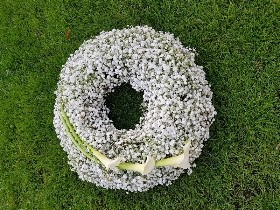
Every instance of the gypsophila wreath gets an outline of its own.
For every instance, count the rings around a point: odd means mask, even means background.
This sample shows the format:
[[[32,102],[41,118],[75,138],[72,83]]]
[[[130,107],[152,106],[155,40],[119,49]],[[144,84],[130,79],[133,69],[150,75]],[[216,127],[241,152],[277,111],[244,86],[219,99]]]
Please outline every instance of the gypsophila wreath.
[[[67,153],[72,170],[77,172],[80,179],[88,181],[105,188],[122,189],[129,191],[145,191],[157,185],[168,185],[186,170],[190,174],[195,166],[194,160],[201,154],[203,144],[209,137],[209,128],[214,120],[215,111],[211,102],[212,94],[202,67],[195,64],[195,54],[193,49],[186,48],[171,33],[157,32],[148,26],[138,26],[120,30],[113,30],[109,32],[104,32],[92,39],[85,41],[79,49],[68,59],[61,72],[56,93],[56,99],[54,111],[54,125],[62,147]],[[135,125],[135,129],[116,129],[112,122],[108,117],[109,109],[106,107],[104,97],[122,83],[128,83],[137,91],[143,91],[143,101],[142,106],[144,111],[139,123]]]

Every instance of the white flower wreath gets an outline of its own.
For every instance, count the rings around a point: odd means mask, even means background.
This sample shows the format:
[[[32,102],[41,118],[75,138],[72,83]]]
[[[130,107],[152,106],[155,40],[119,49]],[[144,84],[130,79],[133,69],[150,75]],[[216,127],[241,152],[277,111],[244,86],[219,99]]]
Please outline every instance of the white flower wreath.
[[[211,102],[212,94],[202,68],[194,63],[195,54],[193,49],[186,48],[170,33],[157,32],[152,28],[145,26],[139,26],[120,30],[113,30],[109,32],[102,32],[99,36],[84,42],[80,48],[68,59],[61,72],[56,95],[54,126],[62,147],[67,153],[72,170],[76,171],[81,179],[94,183],[105,188],[122,189],[129,191],[144,191],[159,184],[169,185],[187,168],[189,175],[192,171],[191,167],[195,167],[194,161],[201,153],[203,142],[209,138],[209,128],[214,120],[215,111]],[[116,129],[112,122],[108,117],[109,110],[105,105],[104,96],[112,91],[122,83],[129,83],[137,91],[143,91],[143,105],[144,113],[135,129]]]

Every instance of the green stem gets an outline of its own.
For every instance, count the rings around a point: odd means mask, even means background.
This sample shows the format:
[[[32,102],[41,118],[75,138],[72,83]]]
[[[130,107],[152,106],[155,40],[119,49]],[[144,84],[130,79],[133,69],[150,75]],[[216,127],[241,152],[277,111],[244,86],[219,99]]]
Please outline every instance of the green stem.
[[[64,111],[62,110],[60,113],[61,118],[63,123],[70,138],[75,145],[82,153],[85,156],[91,160],[95,162],[97,162],[96,161],[95,157],[92,156],[86,151],[84,145],[83,147],[83,142],[76,133]]]
[[[71,132],[74,136],[77,141],[81,144],[86,146],[86,148],[90,150],[92,154],[93,155],[100,160],[103,159],[107,158],[108,159],[107,157],[95,149],[87,143],[80,138],[76,133],[74,128],[70,122],[69,119],[64,111],[62,109],[61,114],[66,123],[66,125],[70,130]]]
[[[86,142],[81,139],[76,132],[68,117],[63,109],[63,107],[61,107],[60,114],[60,116],[68,134],[70,138],[77,148],[80,150],[82,154],[91,160],[98,163],[103,163],[103,165],[106,161],[110,161],[112,160],[106,157],[106,156],[95,149]],[[155,167],[168,166],[174,166],[178,164],[182,159],[183,154],[177,156],[163,159],[158,161],[155,163]],[[139,171],[138,172],[142,173],[141,170],[142,170],[143,164],[136,163],[132,163],[122,162],[124,163],[120,163],[117,167],[120,169],[127,170]],[[88,150],[90,151],[85,151]]]
[[[120,163],[118,167],[121,169],[129,170],[138,171],[139,171],[139,167],[143,164],[135,163],[129,163],[123,162],[125,163]]]
[[[181,155],[177,156],[168,158],[162,159],[156,162],[156,167],[167,166],[173,166],[177,164],[179,160],[180,161],[181,159]]]

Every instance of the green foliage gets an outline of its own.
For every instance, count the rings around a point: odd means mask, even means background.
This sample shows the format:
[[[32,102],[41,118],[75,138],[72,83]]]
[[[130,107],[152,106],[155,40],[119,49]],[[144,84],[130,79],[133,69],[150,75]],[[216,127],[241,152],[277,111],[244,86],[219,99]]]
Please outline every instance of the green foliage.
[[[280,1],[227,1],[215,0],[204,1],[168,0],[156,1],[147,0],[127,1],[83,1],[1,0],[0,5],[0,168],[0,209],[160,209],[280,209],[280,192],[279,151],[275,147],[280,143],[279,128],[279,90],[280,84],[279,71]],[[60,146],[52,124],[56,85],[61,68],[69,56],[86,40],[104,30],[140,24],[146,24],[158,30],[169,31],[181,40],[185,46],[196,47],[198,54],[197,63],[204,66],[214,94],[213,102],[218,113],[216,120],[211,129],[211,137],[205,146],[201,156],[196,162],[198,166],[191,176],[184,175],[172,185],[167,187],[159,186],[147,192],[127,194],[123,191],[106,190],[80,180],[75,173],[71,171],[67,163],[67,156]],[[72,29],[70,39],[68,29]]]

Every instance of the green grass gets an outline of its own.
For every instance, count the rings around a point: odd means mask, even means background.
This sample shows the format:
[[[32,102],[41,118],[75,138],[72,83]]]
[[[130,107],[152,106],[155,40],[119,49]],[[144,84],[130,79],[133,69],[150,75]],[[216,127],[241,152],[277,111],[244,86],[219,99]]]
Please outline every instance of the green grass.
[[[143,101],[143,92],[137,92],[137,91],[133,89],[131,85],[126,83],[124,83],[114,89],[114,92],[109,93],[105,98],[105,103],[106,107],[108,107],[110,111],[108,115],[109,119],[113,121],[114,126],[118,129],[134,129],[136,124],[138,124],[140,120],[140,118],[143,114],[144,109],[141,105]]]
[[[218,0],[200,1],[176,0],[172,1],[140,0],[130,1],[126,0],[120,1],[62,1],[0,0],[0,209],[147,209],[280,209],[280,192],[279,151],[275,148],[280,142],[279,132],[280,126],[279,120],[280,54],[280,2],[276,0],[268,1],[222,1]],[[185,46],[195,47],[198,53],[197,63],[204,66],[214,94],[213,102],[218,113],[216,120],[211,129],[211,137],[205,145],[202,155],[196,162],[197,167],[191,176],[183,175],[169,187],[159,186],[147,192],[127,194],[123,191],[106,190],[80,180],[75,173],[71,171],[67,163],[67,156],[60,146],[52,124],[56,85],[61,68],[69,56],[86,40],[104,30],[140,24],[146,24],[158,30],[169,31],[179,38]],[[65,33],[70,28],[72,32],[70,39],[65,38]]]

